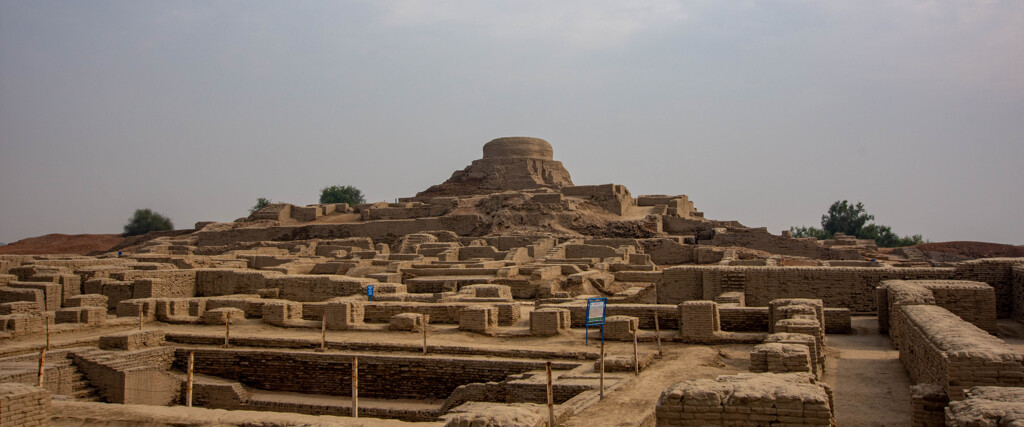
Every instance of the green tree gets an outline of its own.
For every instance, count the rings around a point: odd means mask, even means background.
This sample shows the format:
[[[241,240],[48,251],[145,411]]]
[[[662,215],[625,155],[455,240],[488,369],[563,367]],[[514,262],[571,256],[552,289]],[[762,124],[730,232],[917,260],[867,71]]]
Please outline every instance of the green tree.
[[[909,246],[927,242],[921,235],[901,236],[893,232],[891,227],[868,222],[876,218],[872,215],[868,214],[863,204],[859,202],[852,204],[845,200],[834,202],[829,208],[827,213],[821,217],[821,228],[813,227],[790,227],[792,237],[813,237],[820,240],[832,238],[836,233],[842,233],[861,239],[874,240],[879,247],[892,247]]]
[[[856,236],[868,222],[874,220],[874,216],[866,213],[863,203],[859,202],[854,205],[845,200],[833,202],[826,214],[822,216],[821,221],[822,229],[832,235],[840,232],[852,236]]]
[[[173,223],[166,217],[149,209],[137,209],[124,227],[124,236],[132,236],[145,234],[154,231],[162,231],[173,230]]]
[[[256,203],[249,211],[250,215],[274,202],[268,199],[263,197],[259,197]]]
[[[360,190],[351,186],[338,186],[336,185],[323,188],[319,199],[320,204],[343,203],[347,203],[353,205],[366,203],[364,196]]]

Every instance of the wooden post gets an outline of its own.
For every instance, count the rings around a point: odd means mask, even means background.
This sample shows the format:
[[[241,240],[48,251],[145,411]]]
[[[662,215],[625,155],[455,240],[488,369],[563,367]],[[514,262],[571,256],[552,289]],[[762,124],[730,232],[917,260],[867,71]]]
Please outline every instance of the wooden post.
[[[555,421],[553,405],[553,397],[552,374],[552,364],[551,360],[546,362],[547,385],[546,389],[548,410],[549,414],[549,427],[555,427]]]
[[[321,344],[320,348],[322,352],[326,350],[326,311],[322,317],[321,334]]]
[[[143,331],[144,319],[144,305],[140,303],[139,308],[139,319],[138,324],[140,332],[142,329]]]
[[[658,312],[656,307],[654,313],[654,320],[656,333],[657,345],[659,357],[663,357],[662,343],[661,341],[659,321],[659,317]]]
[[[429,319],[427,315],[421,315],[423,320],[422,324],[423,342],[423,354],[426,355],[427,353],[427,329],[428,319]]]
[[[225,329],[225,334],[223,347],[229,347],[230,326],[231,318],[231,314],[229,311],[227,314],[226,312]]]
[[[358,357],[354,355],[352,365],[352,415],[354,418],[358,418]]]
[[[639,370],[638,347],[638,341],[637,337],[639,329],[639,325],[633,330],[633,339],[634,359],[635,375],[639,376]]]
[[[604,395],[604,388],[605,366],[605,344],[603,339],[601,340],[600,361],[600,399],[603,399]]]
[[[42,348],[40,351],[38,370],[38,386],[43,388],[44,382],[45,358],[46,348]]]
[[[186,407],[192,407],[193,389],[194,356],[194,352],[190,351],[187,366],[187,374],[186,397]]]

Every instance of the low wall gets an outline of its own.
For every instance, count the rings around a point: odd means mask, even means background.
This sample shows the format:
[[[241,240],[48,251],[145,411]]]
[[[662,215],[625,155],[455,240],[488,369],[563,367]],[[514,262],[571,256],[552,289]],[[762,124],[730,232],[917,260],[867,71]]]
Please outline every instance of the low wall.
[[[156,347],[137,351],[106,351],[90,349],[81,351],[71,351],[70,354],[75,363],[105,401],[111,403],[159,405],[167,405],[174,401],[178,394],[178,383],[166,373],[170,369],[173,349],[169,347]]]
[[[248,386],[265,390],[347,396],[351,394],[351,354],[235,349],[178,349],[175,353],[175,367],[185,369],[189,351],[194,352],[194,372],[235,380]],[[458,387],[466,384],[502,381],[509,376],[545,368],[545,362],[513,359],[405,356],[359,355],[359,393],[361,397],[399,399],[445,399]],[[571,369],[577,367],[578,363],[555,362],[553,369]]]
[[[50,408],[51,404],[49,392],[45,389],[29,385],[13,383],[0,384],[0,425],[7,426],[50,426]]]
[[[997,426],[1015,426],[1024,425],[1024,388],[992,387],[973,387],[966,392],[966,399],[950,404],[946,411],[946,425],[952,427]]]
[[[312,224],[300,226],[284,226],[261,228],[240,228],[228,230],[210,231],[203,230],[196,233],[198,246],[221,246],[244,242],[263,241],[283,241],[317,239],[330,239],[354,237],[368,237],[376,241],[386,241],[399,236],[426,231],[451,231],[462,236],[472,235],[481,224],[479,215],[451,215],[443,217],[402,220],[385,220],[361,223],[331,224]]]
[[[978,281],[986,283],[993,287],[995,291],[997,304],[997,316],[1002,318],[1012,317],[1013,311],[1014,294],[1013,289],[1013,266],[1024,265],[1024,258],[985,258],[958,263],[955,268],[955,275],[950,279]]]
[[[691,380],[676,384],[663,391],[655,407],[656,427],[724,425],[796,425],[835,426],[831,390],[808,374],[777,374],[767,373],[721,376],[714,380],[702,379]]]
[[[1024,385],[1024,355],[1016,352],[1003,341],[994,337],[943,308],[932,305],[908,305],[899,307],[901,322],[894,324],[900,337],[899,354],[901,360],[915,383],[931,383],[943,387],[951,400],[963,399],[965,390],[973,386],[1003,386],[1018,387]]]
[[[677,304],[688,300],[713,299],[722,293],[735,289],[743,289],[747,306],[767,306],[769,301],[780,298],[811,298],[823,300],[825,306],[848,308],[853,312],[874,312],[877,308],[875,301],[875,289],[883,280],[938,279],[951,279],[955,276],[953,268],[892,268],[870,267],[780,267],[687,265],[666,268],[657,284],[659,304]]]
[[[340,296],[359,294],[365,294],[366,285],[378,283],[371,279],[332,275],[285,275],[275,272],[252,270],[212,269],[198,269],[196,273],[196,296],[221,296],[237,294],[255,294],[262,289],[279,289],[279,298],[302,302],[317,302]]]
[[[666,304],[608,304],[606,310],[606,316],[629,316],[638,318],[640,329],[654,329],[654,311],[658,312],[658,326],[662,329],[679,329],[679,306]],[[742,332],[764,332],[769,330],[769,320],[768,307],[747,307],[725,306],[719,305],[720,324],[723,331]],[[846,309],[835,309],[827,308],[824,312],[827,333],[852,333],[850,310]],[[584,303],[574,303],[544,304],[538,307],[564,308],[570,310],[572,327],[577,328],[584,328],[586,307]]]
[[[521,319],[521,310],[518,303],[430,303],[408,302],[366,302],[364,306],[364,322],[371,323],[389,323],[392,316],[403,313],[416,313],[430,315],[429,323],[442,324],[459,324],[459,315],[462,310],[469,307],[478,307],[482,305],[488,305],[496,307],[498,311],[498,324],[502,326],[512,326]]]

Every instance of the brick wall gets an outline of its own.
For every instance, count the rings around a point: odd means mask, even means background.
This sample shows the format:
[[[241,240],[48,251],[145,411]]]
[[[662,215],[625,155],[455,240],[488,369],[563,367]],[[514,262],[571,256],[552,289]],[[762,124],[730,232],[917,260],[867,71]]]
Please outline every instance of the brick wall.
[[[915,383],[932,383],[944,388],[952,401],[964,398],[964,390],[972,386],[1024,386],[1024,355],[1016,352],[1003,341],[964,321],[944,308],[931,305],[906,305],[898,308],[901,321],[892,325],[897,328],[900,339],[899,350],[900,358]]]
[[[194,352],[195,372],[239,381],[248,386],[271,391],[284,391],[345,396],[351,393],[351,355],[345,354],[264,350],[226,349],[178,349],[175,353],[175,366],[180,369],[185,368],[189,350]],[[395,399],[445,399],[459,386],[471,383],[501,381],[510,375],[545,369],[545,362],[494,358],[484,359],[473,358],[359,355],[359,396]],[[555,362],[554,369],[571,369],[579,364]]]
[[[997,316],[1001,318],[1010,317],[1013,311],[1014,296],[1013,291],[1013,276],[1012,267],[1019,265],[1024,265],[1024,258],[989,258],[968,261],[957,264],[955,268],[955,273],[952,279],[977,281],[987,283],[995,289],[997,305]]]
[[[50,395],[48,391],[42,388],[23,384],[11,383],[0,384],[0,425],[7,426],[22,426],[27,427],[50,426]]]
[[[854,312],[872,312],[876,310],[874,290],[883,280],[898,279],[951,279],[954,275],[953,268],[890,268],[868,267],[766,267],[744,266],[678,266],[665,269],[658,284],[658,302],[662,304],[677,304],[686,300],[709,299],[729,290],[723,284],[743,287],[747,306],[765,306],[774,298],[811,298],[822,299],[827,307],[845,307]]]

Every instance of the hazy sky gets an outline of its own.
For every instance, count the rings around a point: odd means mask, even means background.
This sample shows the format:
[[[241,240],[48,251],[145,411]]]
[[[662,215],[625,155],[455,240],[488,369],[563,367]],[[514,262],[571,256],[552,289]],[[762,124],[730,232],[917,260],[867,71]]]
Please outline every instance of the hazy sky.
[[[547,138],[577,184],[623,183],[635,194],[687,194],[710,219],[732,219],[777,232],[792,225],[815,225],[834,199],[861,200],[879,221],[901,234],[923,234],[932,241],[979,240],[1024,245],[1024,1],[503,1],[39,1],[0,1],[0,243],[48,233],[118,233],[135,208],[153,208],[186,229],[199,220],[230,221],[245,215],[258,196],[299,204],[315,203],[322,186],[355,185],[375,201],[411,196],[481,157],[481,145],[495,137],[520,135]]]

